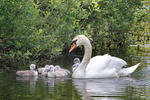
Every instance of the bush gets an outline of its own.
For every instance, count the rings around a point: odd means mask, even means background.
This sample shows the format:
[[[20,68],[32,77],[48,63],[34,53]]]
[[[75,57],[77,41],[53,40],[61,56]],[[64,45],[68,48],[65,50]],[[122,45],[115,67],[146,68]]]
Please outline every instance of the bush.
[[[78,34],[84,34],[89,37],[92,42],[93,48],[95,52],[101,50],[106,50],[117,49],[124,46],[128,45],[129,38],[130,34],[136,34],[140,32],[135,32],[136,28],[141,28],[141,25],[136,23],[139,23],[139,19],[142,18],[144,14],[136,14],[141,10],[142,6],[141,0],[120,0],[116,1],[108,0],[90,0],[92,1],[86,0],[1,0],[0,7],[0,59],[1,67],[5,68],[12,67],[21,68],[31,63],[40,63],[55,57],[60,54],[64,46],[64,44],[69,45],[73,37]]]

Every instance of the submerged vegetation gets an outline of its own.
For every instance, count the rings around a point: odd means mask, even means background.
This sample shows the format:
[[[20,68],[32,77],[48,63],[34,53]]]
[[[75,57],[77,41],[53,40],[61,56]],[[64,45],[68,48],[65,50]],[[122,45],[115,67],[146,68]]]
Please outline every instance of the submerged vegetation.
[[[11,68],[21,68],[31,63],[38,63],[49,60],[62,53],[62,50],[66,50],[72,39],[75,35],[80,34],[84,34],[89,37],[92,42],[93,48],[95,52],[98,50],[107,50],[118,49],[128,45],[131,42],[144,42],[150,40],[150,2],[141,0],[118,0],[114,1],[110,0],[0,0],[0,49],[0,68],[8,69]]]

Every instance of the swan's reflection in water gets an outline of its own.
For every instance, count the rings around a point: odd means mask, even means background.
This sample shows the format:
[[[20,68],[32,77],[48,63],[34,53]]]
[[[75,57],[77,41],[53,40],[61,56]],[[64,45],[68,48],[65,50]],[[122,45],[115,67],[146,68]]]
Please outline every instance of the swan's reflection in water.
[[[36,83],[38,79],[38,75],[37,77],[18,77],[20,76],[16,77],[17,82],[18,81],[29,82],[30,86],[30,91],[33,92],[35,91]]]
[[[131,78],[125,77],[126,78],[122,78],[106,79],[73,79],[73,82],[75,86],[82,95],[83,100],[92,100],[90,99],[95,100],[123,100],[123,96],[125,96],[126,90],[128,86],[131,86],[132,82],[134,86],[134,83],[137,81]]]
[[[138,78],[134,79],[129,77],[120,78],[106,79],[79,79],[61,78],[55,78],[37,77],[17,77],[16,80],[20,82],[20,81],[25,83],[29,83],[30,87],[30,91],[33,93],[34,92],[38,92],[35,90],[42,90],[43,92],[44,93],[40,95],[43,95],[48,94],[46,95],[53,94],[61,94],[63,93],[59,90],[67,91],[67,87],[70,91],[75,87],[78,91],[78,95],[81,95],[82,99],[85,100],[149,100],[150,98],[150,76],[149,78],[146,74],[144,78],[144,75],[142,78],[136,79]],[[142,70],[137,73],[134,73],[138,76],[139,76],[138,74],[142,75],[144,71],[145,74],[145,69]],[[20,86],[24,86],[25,85],[25,87],[21,87],[24,89],[26,89],[26,85],[26,84],[24,84]],[[68,92],[64,93],[64,94],[68,95]],[[70,85],[73,83],[73,86]],[[74,93],[76,92],[71,92]],[[79,100],[78,98],[77,100]],[[61,92],[58,92],[59,91]],[[71,96],[70,97],[71,99]]]

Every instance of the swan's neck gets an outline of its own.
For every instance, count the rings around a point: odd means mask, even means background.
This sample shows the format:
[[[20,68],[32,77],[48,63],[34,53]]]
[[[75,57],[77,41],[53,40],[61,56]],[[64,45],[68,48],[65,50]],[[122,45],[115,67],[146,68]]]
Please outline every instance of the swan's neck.
[[[86,44],[84,44],[84,54],[81,64],[84,65],[85,65],[85,68],[86,66],[89,62],[91,58],[92,50],[92,48],[90,42],[86,42]]]
[[[85,73],[86,67],[88,64],[91,58],[92,51],[92,47],[90,43],[90,41],[85,39],[85,42],[83,42],[84,50],[84,55],[81,63],[74,72],[73,74],[73,78],[84,78],[85,77]]]

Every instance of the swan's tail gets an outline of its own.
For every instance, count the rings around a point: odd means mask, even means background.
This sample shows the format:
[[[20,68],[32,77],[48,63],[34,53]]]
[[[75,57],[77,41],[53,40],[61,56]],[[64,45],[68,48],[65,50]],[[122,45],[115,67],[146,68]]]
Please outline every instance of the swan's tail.
[[[119,72],[119,76],[128,76],[135,71],[140,64],[140,63],[137,64],[128,68],[122,68]]]

